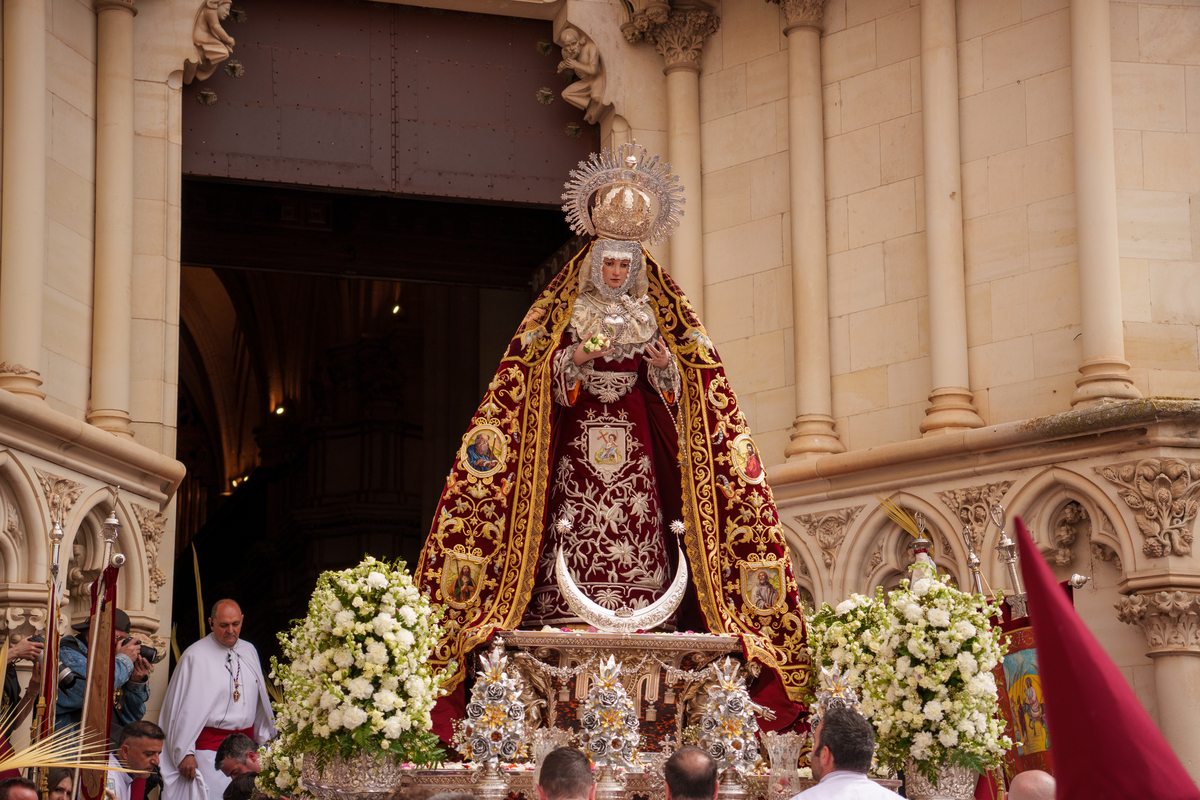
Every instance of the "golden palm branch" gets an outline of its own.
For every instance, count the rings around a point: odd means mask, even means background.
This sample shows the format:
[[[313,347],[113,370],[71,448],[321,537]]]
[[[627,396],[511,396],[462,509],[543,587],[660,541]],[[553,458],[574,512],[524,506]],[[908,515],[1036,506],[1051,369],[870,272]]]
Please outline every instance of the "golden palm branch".
[[[912,515],[908,511],[889,499],[876,494],[878,501],[889,517],[893,521],[902,529],[916,540],[925,538]]]
[[[0,758],[0,771],[11,770],[41,769],[57,767],[135,772],[123,767],[110,766],[109,759],[110,754],[107,736],[96,734],[84,735],[76,726],[54,731],[52,735],[21,749],[10,752]]]

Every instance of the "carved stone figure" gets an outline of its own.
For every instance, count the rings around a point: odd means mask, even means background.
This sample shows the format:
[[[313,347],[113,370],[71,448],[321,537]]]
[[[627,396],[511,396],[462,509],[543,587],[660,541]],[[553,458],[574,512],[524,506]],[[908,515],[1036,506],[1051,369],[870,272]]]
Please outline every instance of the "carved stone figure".
[[[197,12],[193,33],[193,41],[197,55],[197,61],[185,60],[184,83],[191,83],[193,79],[205,80],[210,77],[220,64],[231,56],[235,41],[222,27],[221,22],[229,17],[231,8],[231,0],[205,0]]]
[[[562,59],[557,69],[560,74],[569,68],[579,78],[562,92],[563,100],[584,111],[585,121],[591,124],[598,124],[605,108],[602,102],[605,85],[605,79],[598,46],[585,34],[573,28],[567,28],[561,33]]]

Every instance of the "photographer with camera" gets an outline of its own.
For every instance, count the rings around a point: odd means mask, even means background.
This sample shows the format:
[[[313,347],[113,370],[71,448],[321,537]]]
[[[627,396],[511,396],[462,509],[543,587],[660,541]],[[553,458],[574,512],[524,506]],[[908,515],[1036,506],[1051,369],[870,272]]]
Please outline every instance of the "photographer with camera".
[[[7,738],[16,724],[16,720],[7,720],[7,714],[20,701],[22,690],[20,685],[16,667],[14,662],[22,659],[35,662],[40,658],[45,644],[37,637],[26,637],[8,649],[3,692],[3,698],[0,702],[0,717],[9,723],[0,733]]]
[[[114,745],[119,741],[122,729],[127,725],[142,719],[149,696],[148,673],[157,652],[129,634],[131,625],[128,615],[120,609],[115,609],[114,629],[116,639],[113,671],[114,703],[110,736]],[[59,655],[61,665],[70,669],[78,678],[72,686],[64,689],[61,683],[57,703],[56,728],[60,729],[81,723],[86,682],[89,621],[74,625],[75,634],[61,639]]]

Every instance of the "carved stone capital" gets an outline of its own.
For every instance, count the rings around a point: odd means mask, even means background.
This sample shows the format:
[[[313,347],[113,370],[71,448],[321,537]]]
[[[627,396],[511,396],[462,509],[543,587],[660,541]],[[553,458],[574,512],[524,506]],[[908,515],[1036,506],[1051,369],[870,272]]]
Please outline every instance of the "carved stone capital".
[[[58,523],[65,525],[66,516],[77,501],[86,487],[82,484],[36,468],[35,472],[46,496],[50,514],[51,524]]]
[[[1200,655],[1200,594],[1184,591],[1162,591],[1150,594],[1123,596],[1115,603],[1119,619],[1124,623],[1140,625],[1146,634],[1150,657],[1174,654]]]
[[[819,32],[823,31],[823,12],[825,0],[777,0],[784,11],[787,22],[785,29],[785,34],[796,28],[809,27],[814,28]]]
[[[1096,472],[1118,488],[1118,495],[1135,515],[1137,525],[1143,537],[1143,554],[1152,558],[1174,555],[1186,556],[1191,554],[1193,537],[1192,525],[1200,506],[1200,462],[1171,458],[1153,458],[1094,468]]]
[[[160,589],[166,582],[165,572],[159,567],[159,549],[165,532],[166,516],[155,509],[135,504],[131,504],[146,546],[149,581],[149,598],[152,603],[158,603]]]
[[[708,39],[719,28],[720,20],[713,12],[702,8],[685,6],[672,9],[664,22],[647,30],[644,37],[652,43],[665,62],[665,71],[669,72],[678,69],[700,71],[700,59],[703,47]]]
[[[948,508],[952,510],[962,524],[970,528],[973,549],[978,553],[982,545],[983,538],[990,520],[989,509],[1000,501],[1012,485],[1012,481],[1001,482],[940,492],[937,495]]]
[[[826,568],[832,569],[835,563],[838,551],[845,539],[848,526],[864,507],[860,505],[841,509],[826,514],[803,514],[794,518],[817,543],[822,552]]]
[[[138,11],[135,0],[95,0],[94,5],[94,9],[97,13],[108,10],[119,10],[128,12],[135,17]]]

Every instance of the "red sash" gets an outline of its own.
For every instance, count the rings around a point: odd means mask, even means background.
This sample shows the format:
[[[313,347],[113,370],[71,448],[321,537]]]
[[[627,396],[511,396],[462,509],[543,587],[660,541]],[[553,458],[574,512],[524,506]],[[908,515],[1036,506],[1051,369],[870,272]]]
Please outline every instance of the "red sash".
[[[242,733],[253,740],[254,728],[250,727],[244,729],[232,730],[227,730],[210,727],[205,727],[199,735],[195,743],[195,749],[216,751],[225,738],[235,733]]]

